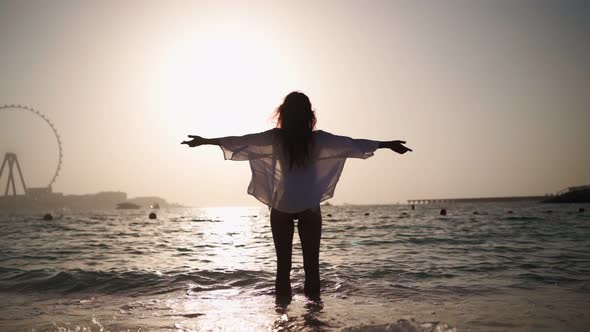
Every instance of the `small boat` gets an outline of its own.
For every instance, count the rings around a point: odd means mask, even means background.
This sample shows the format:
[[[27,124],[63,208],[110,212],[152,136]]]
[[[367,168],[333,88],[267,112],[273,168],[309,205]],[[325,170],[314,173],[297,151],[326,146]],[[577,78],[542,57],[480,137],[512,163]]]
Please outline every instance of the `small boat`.
[[[160,209],[160,207],[158,203],[152,203],[154,204],[150,205],[150,209]]]

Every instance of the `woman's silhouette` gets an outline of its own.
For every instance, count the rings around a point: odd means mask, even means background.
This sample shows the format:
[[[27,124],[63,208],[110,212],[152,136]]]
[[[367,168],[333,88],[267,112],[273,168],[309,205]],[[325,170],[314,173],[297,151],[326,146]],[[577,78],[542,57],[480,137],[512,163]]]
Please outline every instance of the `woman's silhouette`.
[[[191,140],[181,142],[191,147],[206,145],[219,145],[223,151],[226,160],[249,160],[252,172],[252,178],[247,191],[271,209],[271,226],[277,257],[277,269],[275,286],[277,298],[282,297],[290,298],[291,294],[290,277],[294,221],[298,219],[297,226],[302,246],[305,275],[304,293],[308,296],[316,299],[320,294],[319,255],[322,221],[319,203],[333,196],[335,188],[347,158],[360,158],[365,159],[371,156],[376,149],[387,148],[401,154],[412,150],[404,146],[405,141],[376,141],[338,136],[319,130],[315,130],[316,119],[309,98],[301,92],[292,92],[286,96],[283,102],[276,110],[277,124],[276,128],[264,132],[237,137],[226,137],[209,139],[193,135],[188,136]]]

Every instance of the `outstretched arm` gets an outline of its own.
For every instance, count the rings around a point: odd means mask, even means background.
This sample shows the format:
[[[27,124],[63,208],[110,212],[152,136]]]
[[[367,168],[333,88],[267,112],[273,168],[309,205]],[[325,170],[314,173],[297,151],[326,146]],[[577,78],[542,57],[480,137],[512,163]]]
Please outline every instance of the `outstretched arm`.
[[[190,140],[181,142],[181,144],[185,144],[189,146],[190,147],[196,147],[202,145],[215,145],[219,146],[220,144],[220,139],[218,138],[211,138],[209,139],[194,135],[188,135],[188,137],[192,139]]]
[[[406,144],[406,141],[396,140],[392,140],[394,141],[380,141],[378,147],[379,148],[387,148],[392,150],[400,154],[403,154],[409,151],[413,151],[413,150],[403,145],[404,144]]]
[[[181,142],[181,144],[185,144],[192,148],[203,145],[214,145],[218,146],[222,149],[225,159],[238,161],[243,160],[251,160],[271,156],[273,152],[273,139],[275,135],[275,130],[272,129],[264,132],[249,134],[241,136],[232,136],[213,138],[204,138],[200,136],[192,135],[187,136],[191,139]]]

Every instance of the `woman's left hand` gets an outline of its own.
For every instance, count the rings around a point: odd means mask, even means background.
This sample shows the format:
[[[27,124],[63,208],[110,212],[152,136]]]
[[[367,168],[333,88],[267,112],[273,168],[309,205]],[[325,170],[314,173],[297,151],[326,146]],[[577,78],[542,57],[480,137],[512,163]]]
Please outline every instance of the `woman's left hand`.
[[[396,152],[400,154],[403,154],[409,151],[412,152],[413,150],[403,145],[404,144],[406,144],[406,141],[396,140],[392,141],[391,140],[389,148]]]

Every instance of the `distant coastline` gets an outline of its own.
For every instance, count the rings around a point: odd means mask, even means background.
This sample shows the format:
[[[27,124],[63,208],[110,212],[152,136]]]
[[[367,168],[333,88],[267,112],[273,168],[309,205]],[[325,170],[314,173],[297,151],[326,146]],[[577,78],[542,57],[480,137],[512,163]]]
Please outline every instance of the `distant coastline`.
[[[186,207],[176,203],[171,203],[158,196],[145,196],[129,198],[126,192],[118,191],[108,191],[91,194],[73,195],[64,195],[60,193],[55,193],[46,188],[31,188],[26,195],[6,196],[0,196],[0,213],[9,213],[63,211],[115,210],[121,206],[132,206],[136,209],[181,208]],[[407,204],[437,204],[460,203],[509,202],[567,203],[590,203],[590,185],[567,188],[555,194],[549,194],[542,196],[491,197],[477,198],[422,199],[407,200]],[[328,207],[336,205],[325,201],[322,206]],[[357,205],[343,203],[337,205]],[[382,204],[367,204],[371,205],[384,205]]]
[[[407,200],[408,204],[430,204],[453,203],[462,203],[509,202],[528,202],[551,203],[590,203],[590,185],[580,185],[566,188],[556,193],[546,194],[542,196],[509,196],[501,197],[449,198],[425,199],[413,199]]]
[[[127,203],[137,205],[143,209],[148,209],[152,206],[156,205],[162,208],[179,208],[184,206],[174,203],[170,203],[158,196],[147,196],[128,198],[127,193],[119,191],[110,191],[91,194],[75,195],[64,195],[61,193],[54,193],[50,191],[33,192],[26,195],[6,196],[0,197],[0,212],[34,212],[58,210],[86,211],[89,210],[114,210],[120,203]]]

